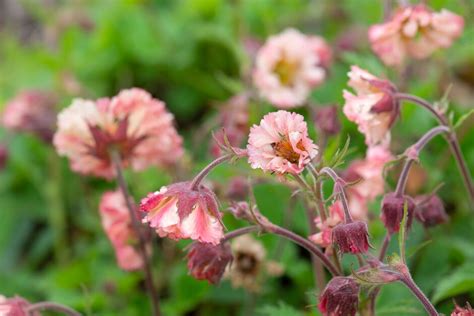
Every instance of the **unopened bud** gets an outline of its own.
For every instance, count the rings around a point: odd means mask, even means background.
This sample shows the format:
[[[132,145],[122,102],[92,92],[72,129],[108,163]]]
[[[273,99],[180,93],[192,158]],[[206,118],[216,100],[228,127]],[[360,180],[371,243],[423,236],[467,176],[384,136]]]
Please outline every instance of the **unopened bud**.
[[[416,207],[415,212],[416,219],[422,223],[426,227],[430,227],[438,225],[446,222],[450,219],[445,210],[442,200],[436,195],[426,196],[419,196],[415,198]]]
[[[403,219],[405,204],[407,208],[407,227],[411,227],[413,219],[415,204],[412,198],[408,196],[396,196],[395,193],[389,193],[384,196],[382,203],[382,210],[381,219],[390,234],[392,234],[399,231],[401,223]]]
[[[238,176],[233,178],[232,178],[229,183],[226,195],[229,199],[236,200],[245,200],[248,196],[250,188],[248,180],[244,177]]]
[[[359,286],[354,279],[346,277],[334,277],[328,284],[321,295],[318,307],[324,316],[355,316],[358,306],[358,302]]]
[[[368,232],[367,224],[362,221],[356,221],[354,222],[337,225],[332,232],[332,238],[333,242],[338,248],[341,253],[366,253],[370,245],[368,237],[369,237]]]
[[[233,259],[231,249],[229,243],[222,243],[217,245],[195,242],[191,246],[187,255],[188,262],[187,266],[190,273],[193,277],[199,280],[206,280],[210,283],[215,284],[219,283],[224,273],[227,266]]]
[[[323,132],[328,135],[334,135],[340,132],[341,125],[337,113],[337,107],[333,105],[334,106],[327,106],[318,108],[316,112],[315,119],[315,123],[317,128]]]

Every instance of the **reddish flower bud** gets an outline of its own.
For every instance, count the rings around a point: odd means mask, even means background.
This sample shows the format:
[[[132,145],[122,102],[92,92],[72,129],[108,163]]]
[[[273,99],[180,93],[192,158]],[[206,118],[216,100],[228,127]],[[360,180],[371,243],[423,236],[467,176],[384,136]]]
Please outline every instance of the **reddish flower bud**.
[[[415,198],[416,207],[415,212],[416,219],[422,223],[426,227],[430,227],[438,225],[448,221],[449,217],[446,212],[442,201],[437,195],[433,195],[429,196],[423,195]]]
[[[228,243],[224,243],[214,246],[214,245],[195,242],[191,246],[187,255],[188,262],[187,266],[191,275],[198,280],[206,280],[210,283],[215,284],[219,283],[227,266],[233,259],[231,249]]]
[[[370,245],[368,237],[369,237],[368,232],[367,224],[362,221],[356,221],[354,222],[337,225],[332,232],[332,237],[333,243],[337,245],[338,248],[341,253],[366,253]]]
[[[334,277],[328,284],[321,295],[319,304],[318,306],[323,315],[328,316],[354,316],[356,313],[358,305],[358,301],[359,285],[353,279],[346,277]]]
[[[327,106],[318,108],[316,112],[315,119],[315,123],[317,128],[323,132],[328,135],[333,135],[337,134],[340,130],[341,126],[338,116],[337,111],[337,107],[333,105],[334,106]]]
[[[248,180],[245,177],[239,176],[232,178],[229,183],[226,195],[229,199],[236,200],[245,200],[248,196],[250,188]]]
[[[401,222],[403,218],[405,203],[407,204],[407,227],[411,227],[413,219],[415,204],[412,198],[408,196],[403,196],[399,197],[394,194],[396,193],[389,193],[384,196],[382,203],[382,210],[381,219],[388,231],[392,234],[399,231]]]
[[[6,147],[2,144],[0,144],[0,170],[1,170],[5,167],[7,159],[8,159],[8,151]]]

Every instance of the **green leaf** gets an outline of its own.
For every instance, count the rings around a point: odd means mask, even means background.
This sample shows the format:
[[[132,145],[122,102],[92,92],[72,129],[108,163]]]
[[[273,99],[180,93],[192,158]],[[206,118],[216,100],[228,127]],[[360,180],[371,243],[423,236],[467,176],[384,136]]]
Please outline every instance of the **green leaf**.
[[[474,113],[474,109],[471,109],[471,110],[460,117],[457,121],[454,126],[454,129],[456,129],[460,127],[466,120],[472,117]]]
[[[290,306],[282,302],[279,302],[278,306],[273,306],[267,305],[263,307],[258,310],[258,315],[265,316],[303,316],[304,314]]]
[[[441,280],[436,289],[432,300],[435,304],[447,298],[452,297],[456,295],[474,290],[474,262],[468,262],[460,267],[448,276]]]

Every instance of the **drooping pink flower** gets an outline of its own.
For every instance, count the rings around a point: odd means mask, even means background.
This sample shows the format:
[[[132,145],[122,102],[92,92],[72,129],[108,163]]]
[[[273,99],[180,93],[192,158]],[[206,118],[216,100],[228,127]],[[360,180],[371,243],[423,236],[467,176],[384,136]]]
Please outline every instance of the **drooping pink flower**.
[[[452,45],[453,41],[461,35],[464,27],[464,21],[462,17],[444,9],[439,12],[435,12],[423,4],[418,5],[406,6],[398,9],[393,16],[388,22],[371,26],[368,34],[373,50],[382,60],[386,65],[393,66],[399,66],[403,64],[408,55],[416,59],[423,59],[429,56],[436,50],[440,48],[446,48]]]
[[[309,235],[309,239],[320,246],[326,248],[330,247],[332,244],[333,228],[337,226],[338,224],[343,222],[344,218],[344,213],[342,207],[333,207],[337,204],[333,204],[333,206],[329,207],[329,215],[324,222],[320,217],[316,217],[314,222],[319,231],[319,232],[310,236]]]
[[[151,193],[141,201],[140,210],[147,213],[143,220],[144,223],[149,223],[150,227],[154,228],[160,237],[168,237],[174,239],[182,239],[189,238],[204,243],[209,243],[217,245],[223,237],[223,226],[221,222],[221,213],[219,212],[216,198],[213,192],[202,185],[195,190],[191,190],[191,182],[181,182],[162,188],[158,191]]]
[[[99,208],[103,228],[114,248],[118,265],[121,269],[129,271],[137,270],[143,267],[143,260],[137,249],[135,247],[138,242],[138,237],[132,227],[131,219],[123,196],[120,191],[109,191],[103,195],[100,203]]]
[[[3,113],[2,122],[5,128],[16,131],[33,133],[46,142],[50,142],[55,128],[55,119],[56,115],[55,108],[56,98],[52,93],[38,90],[25,90],[18,94],[15,98],[8,102]]]
[[[371,146],[382,143],[386,145],[390,142],[390,129],[398,115],[399,111],[399,105],[393,96],[395,88],[389,81],[383,80],[356,66],[352,66],[350,72],[348,73],[349,79],[348,85],[355,90],[355,95],[344,89],[343,95],[345,100],[343,111],[347,118],[358,125],[358,130],[365,135],[367,145]]]
[[[186,257],[188,261],[187,266],[189,271],[192,276],[199,280],[206,280],[212,284],[218,284],[220,281],[224,273],[226,268],[233,260],[232,252],[229,243],[222,243],[218,245],[214,245],[196,242],[191,245],[191,246]]]
[[[152,98],[150,94],[143,90],[136,88],[124,90],[111,99],[100,99],[95,102],[87,100],[75,99],[72,104],[58,115],[58,129],[54,137],[54,144],[59,154],[69,158],[72,170],[84,174],[90,174],[101,177],[112,178],[115,174],[108,151],[114,149],[119,151],[123,166],[130,166],[135,170],[142,170],[150,166],[162,166],[174,163],[183,155],[182,140],[173,125],[173,115],[167,111],[163,102]]]
[[[27,313],[27,308],[31,305],[28,301],[21,297],[17,296],[11,298],[7,298],[1,295],[0,296],[0,316],[41,316],[40,312]]]
[[[360,288],[358,284],[354,279],[347,277],[334,277],[327,285],[320,297],[318,306],[323,315],[328,316],[353,316],[356,314],[359,301],[359,290]]]
[[[348,223],[342,223],[336,226],[332,231],[332,239],[334,243],[338,249],[341,253],[363,253],[367,252],[370,245],[369,241],[369,237],[367,223],[363,221],[355,221]]]
[[[280,173],[292,173],[296,174],[300,173],[309,162],[315,157],[318,152],[318,148],[308,136],[307,125],[303,116],[298,114],[281,110],[279,111],[270,113],[264,116],[259,125],[255,125],[251,128],[248,145],[247,144],[249,162],[254,169],[259,168],[265,171],[270,171]]]
[[[287,29],[280,34],[270,37],[258,52],[253,77],[254,82],[262,97],[263,97],[279,108],[290,108],[302,105],[310,94],[311,89],[322,83],[326,75],[325,67],[329,65],[331,58],[331,49],[321,37],[305,35],[294,29]]]
[[[221,146],[225,146],[225,137],[232,147],[240,147],[245,138],[248,134],[249,128],[249,121],[248,98],[244,93],[233,97],[224,105],[219,110],[219,124],[220,128],[214,135],[214,139],[211,145],[210,151],[214,157],[218,157],[222,155]]]

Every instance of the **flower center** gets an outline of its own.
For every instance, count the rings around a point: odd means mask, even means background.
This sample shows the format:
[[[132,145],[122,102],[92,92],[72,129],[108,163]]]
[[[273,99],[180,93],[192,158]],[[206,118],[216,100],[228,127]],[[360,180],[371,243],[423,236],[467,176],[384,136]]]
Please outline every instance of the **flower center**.
[[[258,262],[256,258],[253,255],[245,253],[238,253],[236,257],[236,261],[238,269],[241,273],[246,274],[250,274],[255,275],[258,271]]]
[[[275,72],[279,79],[281,84],[286,85],[292,85],[296,76],[297,71],[299,67],[299,66],[298,62],[287,60],[289,59],[281,58],[276,64],[274,68],[274,72]]]
[[[298,163],[300,157],[299,153],[295,152],[290,142],[287,138],[285,138],[280,141],[276,143],[272,143],[272,145],[274,152],[276,156],[281,157],[287,160],[292,163]],[[301,150],[305,150],[301,140],[297,143],[297,148]]]

